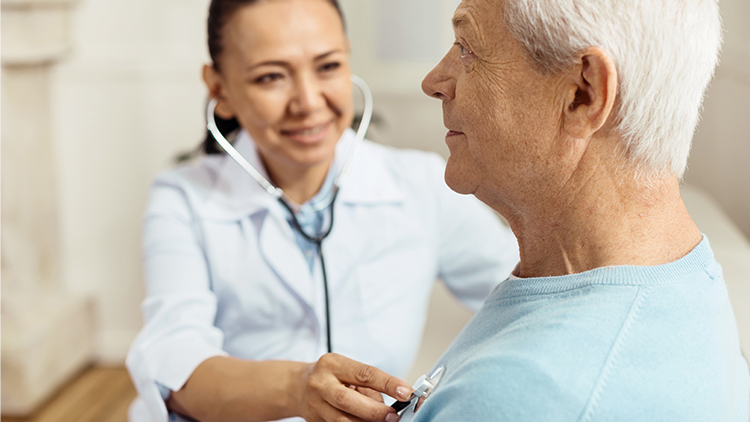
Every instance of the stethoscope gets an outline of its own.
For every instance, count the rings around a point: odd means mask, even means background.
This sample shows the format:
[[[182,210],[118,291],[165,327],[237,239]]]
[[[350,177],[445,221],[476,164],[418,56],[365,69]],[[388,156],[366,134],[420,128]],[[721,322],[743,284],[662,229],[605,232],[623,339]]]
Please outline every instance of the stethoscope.
[[[316,235],[306,234],[295,215],[295,211],[299,211],[299,207],[292,202],[280,188],[276,187],[267,179],[232,146],[218,129],[214,115],[218,100],[213,98],[209,103],[206,110],[207,128],[221,147],[258,183],[273,197],[277,199],[289,212],[292,218],[292,226],[307,240],[316,245],[321,264],[325,297],[325,308],[327,343],[327,351],[332,353],[329,294],[325,264],[322,249],[322,242],[331,232],[334,220],[334,202],[351,169],[351,165],[369,127],[373,111],[373,100],[371,91],[364,80],[355,75],[351,75],[351,80],[359,89],[362,93],[364,101],[363,115],[355,136],[354,141],[348,150],[344,164],[335,180],[330,194],[315,203],[310,205],[315,212],[320,211],[330,206],[330,221],[327,229]]]
[[[438,366],[429,376],[423,375],[413,384],[412,388],[414,391],[408,400],[404,401],[397,401],[390,406],[395,409],[397,413],[401,414],[406,408],[413,404],[413,412],[416,412],[424,401],[428,398],[437,386],[445,370],[445,366]]]

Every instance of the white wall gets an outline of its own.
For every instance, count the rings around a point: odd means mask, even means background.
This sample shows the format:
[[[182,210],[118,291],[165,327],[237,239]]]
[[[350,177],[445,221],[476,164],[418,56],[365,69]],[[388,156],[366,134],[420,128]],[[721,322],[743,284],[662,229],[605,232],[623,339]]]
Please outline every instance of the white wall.
[[[53,88],[53,130],[57,147],[62,235],[62,270],[64,282],[70,289],[92,293],[98,300],[99,354],[104,361],[121,362],[129,345],[142,322],[139,306],[143,296],[140,254],[140,221],[145,205],[150,182],[157,173],[169,167],[174,154],[195,146],[202,136],[204,92],[200,78],[200,65],[207,60],[204,31],[208,0],[132,0],[125,2],[113,2],[109,0],[82,0],[75,15],[74,50],[69,61],[56,70]]]
[[[714,197],[746,236],[750,237],[750,34],[750,0],[720,0],[725,31],[725,41],[720,65],[708,93],[704,106],[703,118],[694,139],[693,148],[685,181],[705,189]]]
[[[75,14],[74,48],[68,61],[56,69],[53,82],[53,129],[59,175],[63,281],[69,289],[91,293],[97,298],[99,321],[99,355],[104,362],[121,363],[128,346],[142,324],[139,306],[143,296],[140,254],[140,222],[151,180],[157,173],[170,167],[173,156],[198,144],[203,134],[203,108],[205,94],[200,77],[200,67],[207,59],[204,31],[208,0],[131,0],[123,3],[106,0],[82,0]],[[384,143],[430,149],[446,154],[439,102],[421,94],[418,84],[452,42],[449,19],[457,0],[383,0],[342,0],[353,47],[353,70],[372,84],[377,102],[376,109],[386,123],[372,130],[371,137]],[[747,138],[750,128],[750,59],[749,34],[743,23],[750,21],[750,6],[746,0],[721,0],[728,32],[724,61],[706,104],[706,117],[697,138],[688,181],[708,188],[746,233],[750,235],[750,167],[744,161],[750,156]],[[385,9],[415,14],[420,10],[415,4],[434,8],[430,16],[442,20],[424,30],[437,35],[433,40],[408,35],[424,29],[407,27],[403,18],[385,22],[399,27],[391,33],[391,42],[405,43],[392,51],[377,36],[377,22],[383,22]],[[431,41],[439,44],[422,53],[417,50]],[[408,38],[400,41],[393,33]]]

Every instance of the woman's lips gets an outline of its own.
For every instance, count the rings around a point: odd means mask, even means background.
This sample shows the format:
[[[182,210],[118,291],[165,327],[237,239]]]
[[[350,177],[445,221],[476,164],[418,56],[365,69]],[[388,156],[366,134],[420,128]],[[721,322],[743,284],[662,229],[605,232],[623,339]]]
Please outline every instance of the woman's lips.
[[[465,133],[452,130],[448,130],[448,132],[446,135],[446,137],[456,136],[458,135],[462,135]]]
[[[332,122],[327,122],[319,125],[289,130],[281,130],[282,135],[296,142],[307,144],[312,144],[320,142],[325,139],[331,126]]]

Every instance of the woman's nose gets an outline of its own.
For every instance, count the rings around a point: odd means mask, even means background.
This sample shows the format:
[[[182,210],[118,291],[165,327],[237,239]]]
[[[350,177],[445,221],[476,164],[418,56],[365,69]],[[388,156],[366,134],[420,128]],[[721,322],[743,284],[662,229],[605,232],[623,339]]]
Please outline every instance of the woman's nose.
[[[455,96],[455,90],[456,82],[455,78],[450,75],[449,58],[447,54],[438,64],[438,65],[427,74],[422,82],[421,87],[424,93],[429,96],[439,99],[442,101],[452,100]]]
[[[317,110],[326,103],[325,97],[321,86],[315,78],[307,77],[300,77],[295,83],[294,92],[290,104],[290,112],[294,115],[308,115]]]

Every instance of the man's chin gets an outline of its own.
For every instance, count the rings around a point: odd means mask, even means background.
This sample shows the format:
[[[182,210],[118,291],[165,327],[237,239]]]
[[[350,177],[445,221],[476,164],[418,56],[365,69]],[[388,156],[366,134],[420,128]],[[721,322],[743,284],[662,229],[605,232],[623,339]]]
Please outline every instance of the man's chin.
[[[448,166],[446,167],[444,179],[448,187],[457,193],[466,195],[473,194],[476,190],[476,183],[472,181],[468,174],[452,167],[449,162]]]

